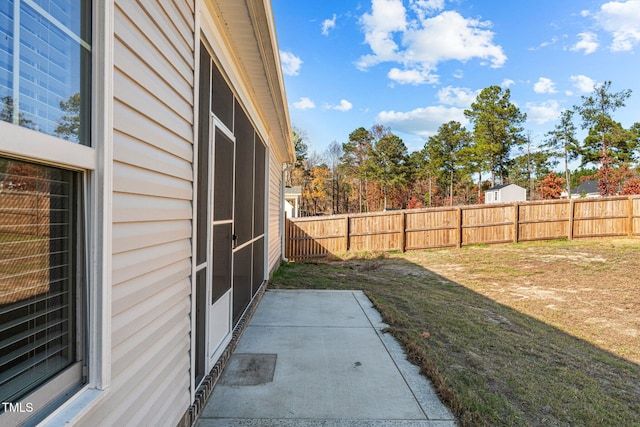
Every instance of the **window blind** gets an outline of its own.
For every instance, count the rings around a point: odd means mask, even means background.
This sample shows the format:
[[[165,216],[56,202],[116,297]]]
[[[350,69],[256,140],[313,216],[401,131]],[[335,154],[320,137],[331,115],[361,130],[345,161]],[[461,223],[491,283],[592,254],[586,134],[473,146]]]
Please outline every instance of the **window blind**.
[[[74,279],[74,203],[73,172],[21,161],[0,158],[0,399],[5,402],[15,402],[70,365],[75,361],[75,337],[76,295]]]

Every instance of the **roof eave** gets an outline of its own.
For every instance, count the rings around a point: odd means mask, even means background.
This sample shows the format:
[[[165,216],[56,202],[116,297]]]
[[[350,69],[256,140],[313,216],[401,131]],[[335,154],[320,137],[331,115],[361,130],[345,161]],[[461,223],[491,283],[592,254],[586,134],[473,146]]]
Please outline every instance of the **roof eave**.
[[[286,95],[272,10],[269,0],[217,0],[209,3],[224,24],[220,30],[224,32],[243,75],[243,79],[258,107],[260,117],[266,127],[267,137],[281,162],[295,162],[295,154]]]

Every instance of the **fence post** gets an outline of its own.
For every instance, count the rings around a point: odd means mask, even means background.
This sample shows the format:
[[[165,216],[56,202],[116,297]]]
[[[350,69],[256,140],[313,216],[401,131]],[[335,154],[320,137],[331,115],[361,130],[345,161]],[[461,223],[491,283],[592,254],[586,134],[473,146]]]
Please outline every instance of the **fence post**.
[[[569,208],[569,215],[568,236],[568,240],[573,240],[574,235],[574,217],[575,203],[574,199],[570,199]]]
[[[406,243],[406,212],[404,211],[400,214],[401,216],[401,229],[400,244],[400,248],[401,252],[405,253]]]
[[[284,213],[284,258],[289,259],[291,255],[291,239],[289,227],[289,221],[290,221],[287,217],[286,210]]]
[[[634,220],[633,215],[633,200],[631,195],[628,196],[627,209],[628,220],[627,223],[627,236],[632,238],[633,234],[633,224]]]
[[[345,219],[346,220],[345,227],[345,251],[349,252],[350,246],[350,219],[348,214]]]
[[[518,202],[517,202],[513,204],[514,208],[514,212],[513,214],[514,220],[513,218],[514,226],[514,243],[518,243],[519,239],[519,210],[520,206]]]
[[[456,245],[457,249],[462,247],[463,239],[463,209],[458,207],[457,212],[457,240]]]

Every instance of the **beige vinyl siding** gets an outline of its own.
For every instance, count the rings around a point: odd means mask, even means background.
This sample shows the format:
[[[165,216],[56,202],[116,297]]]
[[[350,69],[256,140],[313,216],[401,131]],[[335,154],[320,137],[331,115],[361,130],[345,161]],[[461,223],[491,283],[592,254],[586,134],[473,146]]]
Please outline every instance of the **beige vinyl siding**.
[[[122,135],[140,142],[153,141],[150,145],[157,149],[156,153],[160,154],[163,150],[171,156],[177,158],[174,160],[182,159],[190,163],[192,154],[192,145],[190,141],[186,141],[179,136],[171,132],[162,124],[154,122],[150,122],[144,115],[123,104],[117,103],[114,106],[114,116],[119,118],[118,128],[114,137],[114,145],[119,150],[124,149],[124,144],[118,141]],[[135,145],[141,150],[146,151],[144,146]],[[145,123],[144,127],[140,127],[140,123]]]
[[[118,194],[117,198],[114,194],[113,207],[113,222],[158,221],[190,218],[191,212],[191,201],[163,199],[162,198],[141,196],[129,194]]]
[[[268,210],[267,214],[268,222],[268,273],[271,274],[278,266],[281,259],[281,226],[280,222],[282,213],[281,199],[282,173],[282,165],[278,160],[272,149],[269,156],[268,202]]]
[[[190,404],[190,348],[191,240],[193,187],[194,93],[194,0],[129,1],[117,0],[115,7],[113,133],[113,228],[111,354],[111,385],[103,400],[78,423],[89,426],[138,425],[176,425]]]

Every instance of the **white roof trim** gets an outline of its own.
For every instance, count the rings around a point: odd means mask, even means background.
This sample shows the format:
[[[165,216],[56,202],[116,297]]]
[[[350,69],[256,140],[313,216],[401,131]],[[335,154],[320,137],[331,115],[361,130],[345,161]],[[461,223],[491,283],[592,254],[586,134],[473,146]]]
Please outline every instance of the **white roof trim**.
[[[264,124],[267,135],[262,136],[268,139],[282,162],[292,162],[296,159],[291,134],[291,127],[275,29],[272,10],[269,0],[205,0],[207,7],[202,10],[210,9],[217,24],[217,29],[223,33],[235,63],[239,67],[242,79],[252,99],[257,105],[260,118]]]

